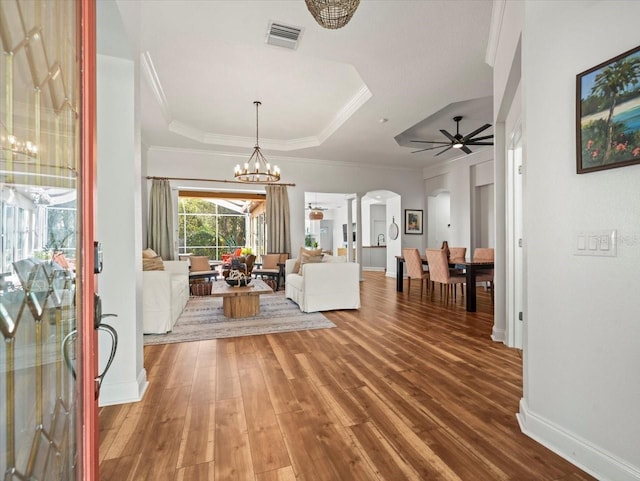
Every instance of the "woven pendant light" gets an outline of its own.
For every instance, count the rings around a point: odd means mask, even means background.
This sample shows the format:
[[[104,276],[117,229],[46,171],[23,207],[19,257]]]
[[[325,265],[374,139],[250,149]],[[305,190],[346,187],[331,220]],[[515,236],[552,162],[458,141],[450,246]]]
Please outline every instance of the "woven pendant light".
[[[312,220],[322,220],[324,216],[323,217],[323,212],[318,210],[311,210],[309,214],[309,219]]]
[[[356,10],[361,0],[305,0],[308,9],[319,25],[328,29],[338,29],[343,27],[350,21]]]

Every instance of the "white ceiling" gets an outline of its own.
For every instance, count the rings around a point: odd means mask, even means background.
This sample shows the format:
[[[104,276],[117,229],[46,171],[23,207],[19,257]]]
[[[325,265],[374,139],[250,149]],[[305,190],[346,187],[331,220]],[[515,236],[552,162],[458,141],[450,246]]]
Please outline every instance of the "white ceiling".
[[[490,97],[492,90],[492,69],[484,63],[492,8],[492,0],[445,0],[441,1],[363,0],[350,23],[340,30],[325,30],[314,21],[303,0],[274,1],[116,0],[128,33],[143,59],[141,95],[143,141],[147,145],[250,154],[255,141],[255,100],[260,100],[260,145],[268,160],[289,157],[383,165],[388,164],[416,168],[457,156],[455,151],[433,158],[434,151],[411,154],[415,147],[402,141],[414,135],[419,139],[442,139],[441,128],[454,132],[453,115],[464,115],[460,131],[467,132],[492,121],[491,102],[466,104],[468,100]],[[270,20],[303,28],[298,48],[293,51],[264,43]]]

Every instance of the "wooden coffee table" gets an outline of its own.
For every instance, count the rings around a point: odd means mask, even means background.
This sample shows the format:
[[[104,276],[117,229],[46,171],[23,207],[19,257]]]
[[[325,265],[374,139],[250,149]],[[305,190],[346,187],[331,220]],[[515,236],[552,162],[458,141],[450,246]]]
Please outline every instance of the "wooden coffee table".
[[[259,279],[252,279],[250,284],[245,287],[234,287],[230,286],[223,280],[213,282],[212,285],[211,297],[223,297],[223,311],[225,317],[234,318],[241,318],[255,316],[260,313],[259,295],[264,294],[273,293],[273,290],[263,281]]]

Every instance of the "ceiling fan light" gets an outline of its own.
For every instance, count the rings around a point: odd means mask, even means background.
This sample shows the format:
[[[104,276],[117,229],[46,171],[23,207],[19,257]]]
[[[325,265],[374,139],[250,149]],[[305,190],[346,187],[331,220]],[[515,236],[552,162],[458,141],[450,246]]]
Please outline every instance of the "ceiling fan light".
[[[459,149],[463,147],[463,144],[459,142],[452,144],[452,148]]]

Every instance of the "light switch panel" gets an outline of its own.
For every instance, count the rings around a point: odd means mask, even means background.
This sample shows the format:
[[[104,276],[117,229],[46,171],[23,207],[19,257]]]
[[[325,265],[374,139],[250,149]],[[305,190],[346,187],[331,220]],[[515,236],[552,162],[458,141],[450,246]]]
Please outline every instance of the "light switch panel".
[[[586,256],[603,256],[612,257],[617,256],[617,235],[616,230],[601,230],[597,231],[586,231],[578,232],[575,238],[576,240],[574,254]]]

